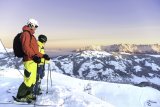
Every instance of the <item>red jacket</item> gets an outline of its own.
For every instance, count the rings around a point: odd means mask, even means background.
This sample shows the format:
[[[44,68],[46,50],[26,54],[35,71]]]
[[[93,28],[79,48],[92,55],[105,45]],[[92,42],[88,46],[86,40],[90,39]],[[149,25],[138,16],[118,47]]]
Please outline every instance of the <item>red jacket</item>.
[[[37,57],[41,57],[44,55],[40,53],[38,49],[39,49],[38,46],[37,41],[34,35],[33,36],[34,32],[34,31],[29,28],[28,26],[24,26],[23,28],[23,32],[21,36],[21,40],[22,46],[23,51],[25,54],[23,58],[23,61],[28,61],[33,59],[31,58],[35,55],[39,56]],[[29,35],[31,34],[31,36]],[[30,34],[29,33],[30,31]]]

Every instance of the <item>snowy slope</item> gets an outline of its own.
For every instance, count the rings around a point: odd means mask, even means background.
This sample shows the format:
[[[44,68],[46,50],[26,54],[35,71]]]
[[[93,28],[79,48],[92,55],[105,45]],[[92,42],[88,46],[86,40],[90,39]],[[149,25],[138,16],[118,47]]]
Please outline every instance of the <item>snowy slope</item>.
[[[104,51],[83,51],[78,53],[64,56],[60,56],[52,60],[52,67],[55,71],[75,77],[83,79],[101,81],[111,82],[122,83],[147,86],[155,87],[156,89],[160,90],[160,62],[160,55],[140,54],[117,53],[108,53]]]
[[[67,76],[54,72],[52,72],[52,87],[50,83],[49,84],[49,90],[48,94],[44,93],[46,92],[46,77],[47,79],[46,75],[45,78],[42,82],[42,89],[44,90],[43,95],[39,96],[38,95],[38,99],[36,103],[40,105],[53,105],[53,107],[160,107],[160,91],[158,91],[152,88],[147,87],[143,88],[125,84],[120,84],[103,82],[99,82],[86,80],[82,80]],[[9,102],[7,101],[12,101],[11,95],[16,95],[18,87],[24,79],[22,77],[17,70],[13,69],[8,69],[6,70],[1,70],[0,73],[0,82],[1,80],[0,89],[0,95],[1,93],[0,99],[0,103]],[[5,104],[1,105],[0,106],[1,107],[17,107],[17,105]]]
[[[148,86],[153,87],[156,89],[160,90],[160,60],[160,55],[140,54],[119,53],[110,53],[103,51],[83,51],[81,52],[63,56],[59,56],[51,59],[51,67],[54,71],[68,75],[74,77],[86,80],[92,80],[110,82],[119,83],[132,84],[138,86]],[[1,65],[0,69],[2,70],[6,68],[18,68],[23,69],[22,63],[21,61],[23,60],[13,57],[13,53],[10,53],[11,58],[5,53],[0,53],[0,65]]]

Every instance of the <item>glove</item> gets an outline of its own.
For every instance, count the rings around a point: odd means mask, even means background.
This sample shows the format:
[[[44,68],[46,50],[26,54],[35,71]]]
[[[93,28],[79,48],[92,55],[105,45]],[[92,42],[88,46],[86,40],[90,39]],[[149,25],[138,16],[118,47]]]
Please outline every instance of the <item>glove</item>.
[[[41,58],[35,55],[32,57],[32,58],[35,63],[40,63],[41,62]]]
[[[46,54],[44,54],[43,57],[45,60],[50,60],[50,57]]]

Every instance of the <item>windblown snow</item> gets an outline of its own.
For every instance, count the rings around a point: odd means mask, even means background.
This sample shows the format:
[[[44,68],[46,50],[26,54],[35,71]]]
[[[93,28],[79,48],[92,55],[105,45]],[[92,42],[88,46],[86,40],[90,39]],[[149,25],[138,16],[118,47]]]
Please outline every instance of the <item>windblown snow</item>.
[[[46,93],[47,89],[47,72],[49,71],[45,71],[46,76],[42,82],[42,84],[43,94],[39,96],[36,102],[37,105],[51,105],[54,107],[159,107],[160,105],[160,91],[157,90],[152,88],[146,87],[142,87],[144,88],[133,86],[134,85],[121,84],[102,82],[91,81],[87,80],[82,80],[71,77],[52,71],[51,74],[52,79],[52,83],[51,85],[51,80],[49,77],[49,84],[48,93]],[[15,69],[8,69],[6,68],[5,70],[1,70],[0,73],[0,82],[1,80],[0,89],[0,103],[3,103],[12,102],[12,95],[16,96],[17,91],[19,86],[23,80],[22,75]],[[19,105],[9,104],[1,104],[0,106],[3,107],[16,107]]]

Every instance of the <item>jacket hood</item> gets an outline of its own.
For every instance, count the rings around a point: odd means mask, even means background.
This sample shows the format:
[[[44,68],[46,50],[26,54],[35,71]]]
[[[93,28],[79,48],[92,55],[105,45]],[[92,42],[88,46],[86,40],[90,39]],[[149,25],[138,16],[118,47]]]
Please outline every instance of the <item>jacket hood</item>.
[[[35,32],[26,25],[21,29],[24,31],[28,31],[33,35]]]

